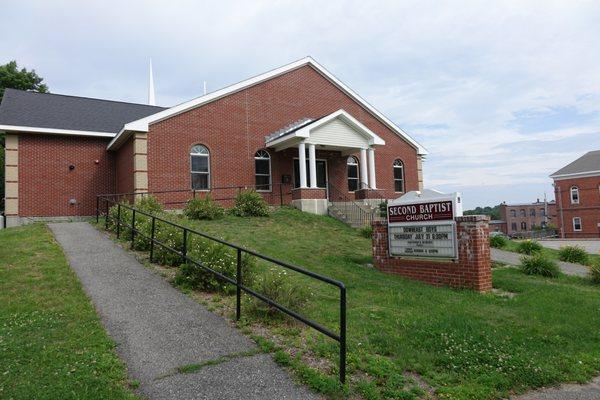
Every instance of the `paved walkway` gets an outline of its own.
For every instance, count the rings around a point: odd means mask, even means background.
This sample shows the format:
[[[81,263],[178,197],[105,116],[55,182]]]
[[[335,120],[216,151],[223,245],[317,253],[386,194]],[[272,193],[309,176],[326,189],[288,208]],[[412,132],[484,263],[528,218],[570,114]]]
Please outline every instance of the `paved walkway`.
[[[171,286],[167,282],[144,267],[129,253],[86,222],[54,223],[49,225],[97,310],[107,331],[117,344],[117,352],[127,365],[130,377],[140,381],[140,393],[151,399],[312,399],[319,398],[303,387],[295,385],[287,373],[277,366],[269,354],[239,355],[257,348],[255,344],[222,319]],[[194,373],[177,373],[177,367],[214,360],[224,356],[233,356],[227,361],[204,367]]]
[[[522,255],[518,253],[506,251],[494,248],[491,248],[491,260],[506,263],[512,265],[520,265],[520,259]],[[589,268],[585,266],[579,264],[567,263],[569,262],[556,261],[564,274],[576,276],[585,277],[589,274]]]
[[[542,389],[518,396],[512,397],[511,400],[596,400],[600,399],[600,376],[590,383],[582,385],[576,384],[566,384],[556,388]]]

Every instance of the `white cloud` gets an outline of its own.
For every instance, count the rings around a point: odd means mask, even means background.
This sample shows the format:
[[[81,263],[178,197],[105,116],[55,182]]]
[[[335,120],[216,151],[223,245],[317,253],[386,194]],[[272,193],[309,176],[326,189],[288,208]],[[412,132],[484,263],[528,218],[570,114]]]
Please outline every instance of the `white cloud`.
[[[517,123],[522,112],[550,113],[557,108],[576,110],[578,114],[600,115],[600,24],[600,2],[481,2],[387,1],[373,3],[361,1],[207,2],[182,1],[152,2],[138,0],[133,2],[20,2],[3,5],[3,23],[0,27],[0,63],[13,59],[40,72],[56,92],[138,101],[145,100],[147,57],[153,56],[158,102],[167,106],[200,95],[204,79],[210,91],[310,54],[424,144],[430,151],[425,171],[426,183],[452,189],[482,185],[500,190],[504,200],[529,200],[509,188],[515,180],[536,190],[546,190],[549,182],[546,176],[586,150],[600,147],[600,117],[541,124],[540,129],[520,130]],[[489,199],[470,189],[472,203]]]

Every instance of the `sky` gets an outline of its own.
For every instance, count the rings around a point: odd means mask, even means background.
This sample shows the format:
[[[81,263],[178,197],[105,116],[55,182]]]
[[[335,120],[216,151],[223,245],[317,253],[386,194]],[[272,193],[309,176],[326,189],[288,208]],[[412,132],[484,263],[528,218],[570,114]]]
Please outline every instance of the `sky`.
[[[13,60],[43,76],[51,92],[144,103],[147,99],[149,57],[153,62],[157,104],[168,107],[201,95],[204,80],[212,91],[310,55],[429,150],[424,166],[425,187],[448,192],[461,191],[466,208],[509,202],[528,202],[554,194],[548,175],[587,152],[600,146],[600,2],[588,1],[457,1],[250,1],[236,2],[164,1],[0,1],[0,64]]]

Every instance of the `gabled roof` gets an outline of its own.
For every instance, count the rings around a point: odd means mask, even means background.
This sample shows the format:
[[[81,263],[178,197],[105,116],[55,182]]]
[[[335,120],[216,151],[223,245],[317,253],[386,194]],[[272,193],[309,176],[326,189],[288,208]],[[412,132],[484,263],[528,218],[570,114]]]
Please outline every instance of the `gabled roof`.
[[[296,138],[303,139],[310,138],[310,132],[315,129],[327,124],[333,120],[338,119],[351,127],[353,131],[367,139],[370,145],[384,145],[385,141],[357,120],[344,110],[341,109],[330,114],[313,120],[307,119],[298,122],[290,129],[279,131],[266,137],[265,141],[266,147],[276,146],[282,143]]]
[[[595,151],[591,151],[550,175],[551,178],[570,178],[575,177],[600,175],[600,149]]]
[[[68,134],[76,134],[90,136],[114,137],[126,123],[136,120],[161,111],[166,108],[138,104],[82,97],[24,91],[7,88],[0,105],[0,131],[11,131]]]
[[[126,124],[115,138],[108,145],[109,150],[118,148],[129,136],[133,132],[148,132],[149,125],[201,106],[265,81],[279,76],[296,69],[309,65],[349,96],[368,110],[377,118],[399,136],[405,140],[417,150],[418,154],[424,155],[428,153],[424,148],[405,132],[332,74],[310,57],[306,57],[297,61],[216,91],[183,103],[144,118]]]

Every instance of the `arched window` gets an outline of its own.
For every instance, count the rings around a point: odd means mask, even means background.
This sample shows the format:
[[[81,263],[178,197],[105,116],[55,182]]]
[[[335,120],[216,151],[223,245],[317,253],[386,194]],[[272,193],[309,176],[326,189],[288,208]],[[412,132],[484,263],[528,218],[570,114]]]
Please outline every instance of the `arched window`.
[[[396,159],[393,164],[394,185],[395,191],[396,192],[404,192],[405,188],[404,187],[404,173],[403,164],[401,160],[400,159]]]
[[[349,156],[347,159],[347,170],[348,190],[351,192],[358,190],[359,180],[359,169],[358,162],[357,158],[353,156]]]
[[[193,190],[209,190],[210,186],[210,156],[209,151],[204,145],[194,145],[190,152],[190,161],[191,185]]]
[[[527,230],[527,226],[526,222],[521,222],[521,230]]]
[[[271,191],[271,161],[269,153],[265,150],[260,150],[255,153],[255,182],[257,191]]]
[[[570,189],[571,204],[579,204],[579,190],[577,186],[572,186]]]

